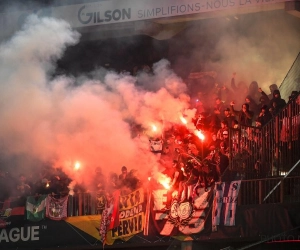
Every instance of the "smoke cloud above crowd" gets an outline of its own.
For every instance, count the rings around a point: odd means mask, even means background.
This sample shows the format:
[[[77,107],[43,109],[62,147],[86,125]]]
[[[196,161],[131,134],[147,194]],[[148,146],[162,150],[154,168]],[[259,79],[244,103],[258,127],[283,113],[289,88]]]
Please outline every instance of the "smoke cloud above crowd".
[[[126,165],[130,169],[137,169],[146,174],[151,169],[156,169],[157,158],[149,149],[149,135],[153,135],[152,126],[158,127],[158,133],[171,122],[180,122],[180,117],[192,118],[196,111],[190,108],[190,91],[188,82],[189,72],[216,72],[215,82],[230,87],[230,79],[233,72],[237,72],[237,81],[244,81],[248,86],[251,81],[256,81],[267,93],[269,85],[275,83],[279,86],[300,49],[299,40],[299,20],[292,16],[281,18],[272,12],[264,15],[257,14],[241,17],[235,16],[190,22],[185,30],[168,41],[169,50],[167,59],[162,59],[154,63],[150,74],[143,72],[135,76],[99,67],[88,74],[62,75],[55,74],[57,63],[63,57],[66,50],[80,43],[81,34],[72,29],[70,25],[64,21],[46,17],[29,16],[20,30],[0,45],[0,114],[2,119],[0,126],[1,166],[16,175],[25,172],[37,172],[44,167],[62,168],[74,180],[87,183],[97,168],[101,168],[107,175],[111,172],[119,173],[122,166]],[[137,124],[142,126],[144,132],[139,136],[133,136],[132,132]],[[214,96],[207,95],[205,99],[207,106],[214,106]],[[83,167],[75,171],[73,165],[79,161]],[[238,94],[235,98],[245,98]],[[94,56],[101,57],[101,53]],[[75,56],[76,60],[82,60]]]
[[[15,34],[11,39],[1,44],[0,53],[0,101],[0,114],[2,121],[0,125],[1,165],[13,174],[38,172],[45,167],[62,168],[74,181],[88,183],[97,168],[101,168],[105,175],[111,172],[119,173],[122,166],[126,165],[130,169],[137,169],[145,173],[156,166],[156,157],[149,149],[149,137],[143,134],[132,138],[132,126],[138,124],[142,126],[146,134],[151,132],[151,126],[156,126],[161,132],[162,126],[166,126],[165,121],[178,123],[180,115],[194,116],[194,110],[188,110],[189,97],[185,94],[186,86],[182,81],[171,69],[168,60],[162,60],[153,65],[153,75],[143,74],[136,78],[125,73],[121,74],[103,69],[96,70],[88,76],[84,75],[77,78],[63,75],[55,77],[53,75],[57,60],[62,57],[67,47],[75,45],[80,39],[80,34],[71,29],[70,25],[63,21],[50,18],[42,18],[32,15],[26,21],[22,29]],[[82,168],[74,170],[74,162],[80,162]]]
[[[185,31],[171,40],[172,45],[170,54],[175,55],[173,66],[174,70],[181,72],[188,69],[193,72],[200,71],[215,71],[217,74],[216,81],[221,85],[225,85],[230,88],[231,73],[236,72],[237,77],[237,81],[243,81],[248,85],[253,81],[257,81],[260,87],[269,94],[269,85],[274,84],[280,85],[285,77],[296,58],[300,50],[300,19],[282,10],[276,11],[260,12],[240,15],[234,12],[227,16],[196,21],[189,24]]]

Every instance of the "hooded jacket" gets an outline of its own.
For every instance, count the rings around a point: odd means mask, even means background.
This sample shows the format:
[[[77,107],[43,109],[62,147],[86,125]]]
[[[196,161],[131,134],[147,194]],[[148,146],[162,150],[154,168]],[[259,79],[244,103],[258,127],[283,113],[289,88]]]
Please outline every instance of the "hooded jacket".
[[[273,93],[273,98],[271,100],[269,105],[270,107],[271,112],[274,114],[278,113],[279,111],[285,107],[286,103],[286,101],[285,100],[281,98],[280,91],[278,90],[274,90]]]

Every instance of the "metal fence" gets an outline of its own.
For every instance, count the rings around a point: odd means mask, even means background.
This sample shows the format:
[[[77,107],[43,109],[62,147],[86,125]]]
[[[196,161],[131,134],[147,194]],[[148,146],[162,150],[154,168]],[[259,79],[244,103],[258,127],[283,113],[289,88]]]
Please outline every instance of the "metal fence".
[[[300,202],[300,177],[288,177],[286,178],[278,177],[276,178],[270,178],[250,180],[244,180],[241,182],[241,186],[238,201],[238,205],[256,205],[266,203],[287,203]]]
[[[300,176],[295,177],[289,177],[285,178],[281,177],[250,180],[242,180],[238,198],[238,205],[257,205],[267,203],[289,203],[300,202]],[[72,196],[69,196],[68,205],[68,216],[96,215],[102,213],[102,211],[99,211],[99,196],[95,193],[77,193]]]
[[[295,165],[300,158],[300,103],[296,96],[295,98],[289,101],[287,105],[264,126],[260,128],[256,127],[241,126],[237,129],[230,129],[229,134],[231,139],[230,148],[230,170],[236,173],[239,179],[249,179],[266,178],[272,176],[283,176]],[[291,175],[300,175],[299,166],[292,171]]]

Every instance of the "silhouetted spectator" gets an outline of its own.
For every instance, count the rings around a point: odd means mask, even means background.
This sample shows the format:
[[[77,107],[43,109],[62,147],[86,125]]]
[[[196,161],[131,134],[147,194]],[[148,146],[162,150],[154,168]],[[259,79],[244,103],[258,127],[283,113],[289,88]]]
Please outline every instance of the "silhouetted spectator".
[[[233,106],[236,104],[233,102],[231,102],[230,105],[230,109],[233,114],[238,118],[239,125],[247,126],[251,126],[252,124],[253,115],[254,115],[252,111],[249,110],[249,105],[246,103],[245,102],[242,106],[242,109],[239,111],[234,110]]]
[[[127,171],[127,167],[125,166],[124,165],[121,169],[121,174],[119,176],[119,180],[122,181],[126,179],[128,172]]]
[[[249,106],[249,110],[250,110],[254,113],[254,117],[255,117],[259,114],[260,110],[258,105],[253,98],[249,95],[247,97],[246,95],[245,101]]]
[[[269,121],[272,119],[272,115],[269,110],[267,106],[265,104],[261,109],[260,114],[259,112],[258,118],[259,119],[255,120],[261,123],[261,126],[263,126]]]
[[[273,97],[270,101],[270,112],[274,115],[276,115],[279,111],[285,107],[286,103],[286,101],[285,100],[281,98],[280,91],[278,90],[274,90],[273,93]]]
[[[258,89],[259,89],[258,84],[256,81],[252,81],[249,86],[248,91],[248,96],[250,96],[252,100],[256,103],[259,99],[260,97]],[[250,108],[253,112],[255,110],[251,109],[251,106]]]
[[[277,84],[272,84],[269,86],[270,94],[269,93],[268,97],[270,101],[272,99],[274,95],[274,91],[277,90],[279,90]]]
[[[232,127],[233,123],[232,123],[235,118],[235,116],[231,114],[230,109],[231,108],[226,108],[224,111],[224,121],[227,121],[228,127]]]
[[[224,111],[225,107],[223,102],[222,101],[218,96],[215,100],[214,111],[213,109],[214,115],[215,115],[217,120],[219,121],[223,120],[224,116]]]
[[[223,140],[223,132],[226,131],[227,131],[227,134],[229,130],[227,121],[225,120],[224,119],[221,123],[221,127],[218,131],[217,134],[217,138],[221,140]]]

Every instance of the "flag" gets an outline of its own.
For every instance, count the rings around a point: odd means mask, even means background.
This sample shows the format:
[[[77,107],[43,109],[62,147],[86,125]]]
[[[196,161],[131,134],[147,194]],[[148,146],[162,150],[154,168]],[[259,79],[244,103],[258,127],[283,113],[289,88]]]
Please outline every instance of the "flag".
[[[118,219],[118,224],[114,226],[110,232],[112,239],[122,239],[131,237],[140,232],[143,231],[144,221],[144,214],[145,210],[144,201],[145,201],[144,196],[144,192],[143,188],[139,188],[130,193],[126,194],[120,195],[118,201],[118,206],[119,208],[118,213],[116,216]]]
[[[41,220],[45,218],[46,202],[47,195],[40,195],[38,196],[29,196],[27,197],[26,206],[26,216],[27,220],[36,222]]]
[[[46,213],[46,217],[47,217],[53,220],[62,220],[66,218],[67,216],[67,209],[68,199],[68,195],[64,196],[66,197],[58,198],[54,198],[53,196],[49,195],[47,197]]]
[[[214,228],[219,225],[223,224],[226,226],[234,226],[235,224],[235,220],[236,208],[239,190],[241,185],[241,180],[237,180],[239,181],[233,181],[229,183],[225,182],[223,182],[215,183],[214,196],[212,215],[212,224],[213,228]]]
[[[119,206],[120,194],[120,190],[116,190],[113,194],[113,205],[112,212],[110,218],[110,222],[109,227],[108,229],[110,230],[118,226],[120,221],[119,220]]]
[[[120,194],[120,190],[117,190],[113,192],[111,199],[107,202],[104,210],[102,214],[102,217],[100,223],[99,233],[101,237],[103,245],[103,247],[106,243],[106,238],[107,232],[113,228],[118,226],[119,220],[119,204]]]
[[[192,190],[194,190],[192,199],[182,201],[178,200],[176,196],[172,198],[171,205],[170,209],[165,209],[166,204],[167,200],[167,189],[160,189],[152,190],[153,204],[151,211],[153,220],[156,228],[161,235],[175,236],[179,234],[184,235],[188,235],[198,233],[204,229],[204,225],[206,221],[210,205],[210,198],[212,193],[211,189],[205,191],[205,188],[198,185],[194,185]]]
[[[5,228],[9,226],[14,226],[20,222],[24,221],[25,209],[25,203],[23,199],[19,199],[13,200],[8,199],[3,202],[0,202],[0,228]]]

